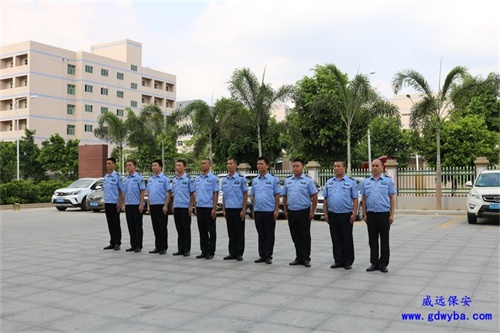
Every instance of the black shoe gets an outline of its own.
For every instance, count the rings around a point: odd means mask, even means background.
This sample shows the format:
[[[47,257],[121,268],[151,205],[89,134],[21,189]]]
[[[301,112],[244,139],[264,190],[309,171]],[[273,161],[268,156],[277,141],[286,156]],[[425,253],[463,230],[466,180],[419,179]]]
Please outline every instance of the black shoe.
[[[119,251],[120,249],[120,245],[115,245],[114,248],[115,251]]]
[[[166,254],[166,250],[160,250],[159,253],[159,255],[165,255]]]
[[[308,268],[311,267],[311,264],[309,260],[305,260],[303,264],[304,266]]]
[[[266,262],[266,259],[261,257],[261,258],[258,259],[253,262],[255,263],[261,263]]]
[[[266,258],[268,259],[265,259],[266,264],[272,264],[272,259],[270,258]]]
[[[352,266],[350,265],[348,265],[344,267],[346,271],[347,270],[351,270],[352,268]]]
[[[131,248],[126,249],[126,252],[131,252],[135,251],[135,248],[131,247]]]
[[[341,268],[339,267],[344,267],[343,265],[336,263],[333,264],[329,267],[332,269]]]
[[[186,257],[190,256],[190,252],[186,252],[182,255],[185,257]]]
[[[379,269],[378,265],[372,265],[365,270],[368,272],[374,271]]]
[[[113,249],[115,248],[115,246],[110,244],[110,245],[107,246],[102,249],[106,250]]]
[[[156,248],[153,250],[148,252],[151,254],[155,254],[160,252],[160,250]]]
[[[214,258],[214,254],[209,254],[204,258],[207,260],[213,259]]]
[[[233,260],[237,258],[231,255],[227,255],[229,256],[226,256],[222,259],[225,260]]]
[[[208,256],[206,254],[202,253],[199,255],[195,257],[198,259],[205,258]]]
[[[137,253],[141,252],[143,250],[140,248],[135,248],[134,252]]]
[[[243,257],[241,255],[237,255],[236,258],[237,261],[243,261]]]
[[[178,251],[174,253],[171,255],[176,256],[183,255],[184,253],[180,251]]]
[[[388,273],[388,268],[385,266],[381,266],[380,269],[381,272],[384,273]]]
[[[289,263],[290,266],[301,265],[304,263],[299,260],[295,259],[294,261]]]

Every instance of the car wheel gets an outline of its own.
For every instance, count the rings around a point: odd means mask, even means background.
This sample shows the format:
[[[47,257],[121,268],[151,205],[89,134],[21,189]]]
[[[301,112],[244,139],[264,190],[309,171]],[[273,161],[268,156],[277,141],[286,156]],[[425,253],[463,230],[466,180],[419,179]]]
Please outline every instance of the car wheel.
[[[92,211],[98,213],[96,212],[100,212],[100,209],[92,209]]]
[[[468,223],[471,224],[476,224],[477,222],[477,216],[474,214],[468,213],[467,215]]]
[[[363,212],[363,210],[361,204],[358,208],[358,212],[356,216],[356,221],[360,221],[363,220],[364,217]]]
[[[320,220],[321,219],[321,215],[314,215],[314,220]]]
[[[90,210],[88,206],[87,207],[86,198],[88,197],[84,196],[86,197],[83,197],[81,205],[81,209],[82,211],[86,211]]]
[[[56,209],[59,211],[64,211],[68,208],[66,207],[61,207],[57,206]]]

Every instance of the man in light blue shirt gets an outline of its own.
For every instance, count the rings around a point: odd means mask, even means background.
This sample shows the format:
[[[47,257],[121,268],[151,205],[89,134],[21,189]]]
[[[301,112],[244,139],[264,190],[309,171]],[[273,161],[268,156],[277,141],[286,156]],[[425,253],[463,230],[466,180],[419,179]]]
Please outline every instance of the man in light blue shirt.
[[[245,244],[245,216],[248,191],[248,188],[246,184],[246,178],[236,173],[238,163],[235,158],[230,158],[227,162],[228,175],[222,179],[221,189],[223,193],[223,213],[226,219],[229,241],[228,247],[229,251],[229,255],[223,258],[225,260],[230,260],[235,259],[238,261],[242,261]]]
[[[358,210],[358,194],[356,181],[345,174],[346,170],[346,163],[342,159],[334,162],[334,169],[335,177],[328,179],[324,187],[324,212],[325,220],[329,225],[332,242],[334,262],[331,266],[332,269],[343,267],[347,270],[351,269],[354,261],[353,228],[353,224],[356,218],[356,213]]]
[[[266,262],[266,264],[272,264],[272,258],[275,240],[275,235],[276,219],[278,218],[279,202],[279,196],[281,192],[278,178],[268,172],[269,164],[269,160],[265,157],[259,157],[257,161],[257,169],[260,175],[252,180],[252,184],[250,194],[253,207],[253,215],[258,235],[258,244],[259,258],[253,262],[258,263]]]
[[[137,253],[142,251],[143,243],[143,220],[144,198],[144,193],[145,187],[142,176],[136,172],[136,161],[133,159],[128,159],[126,163],[127,176],[123,179],[123,189],[125,205],[125,210],[128,228],[129,230],[131,247],[125,251],[130,252],[134,251]]]
[[[201,163],[201,173],[194,181],[196,212],[200,237],[200,242],[201,254],[195,257],[199,259],[202,258],[209,260],[213,258],[216,250],[216,212],[219,188],[218,179],[210,170],[211,166],[211,161],[208,159],[203,159]]]
[[[310,268],[311,238],[310,232],[311,222],[317,205],[318,195],[318,191],[312,179],[304,174],[304,161],[301,159],[294,159],[292,163],[292,169],[294,174],[286,179],[282,190],[285,215],[288,220],[290,232],[296,251],[295,260],[289,265],[303,265]]]
[[[121,240],[120,212],[122,204],[122,190],[121,175],[115,171],[116,163],[116,159],[112,157],[109,157],[106,162],[107,173],[104,177],[103,183],[104,201],[105,211],[110,237],[110,245],[104,248],[105,250],[109,249],[113,249],[116,251],[120,250]]]
[[[163,211],[169,189],[169,178],[164,175],[162,171],[163,164],[161,160],[157,159],[152,162],[152,170],[153,174],[149,178],[147,183],[148,197],[148,210],[150,213],[155,239],[155,249],[149,252],[150,254],[159,253],[161,256],[165,254],[168,247],[168,233],[167,229],[168,221],[168,212]]]

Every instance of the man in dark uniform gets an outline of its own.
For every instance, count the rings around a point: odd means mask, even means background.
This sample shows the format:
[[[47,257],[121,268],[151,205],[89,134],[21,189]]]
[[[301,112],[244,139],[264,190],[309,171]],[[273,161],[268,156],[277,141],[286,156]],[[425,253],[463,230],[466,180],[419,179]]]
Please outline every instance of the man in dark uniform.
[[[356,213],[358,210],[358,192],[356,182],[353,178],[349,177],[345,174],[346,170],[346,164],[343,160],[334,162],[334,170],[335,176],[327,180],[324,189],[324,212],[325,220],[329,225],[330,233],[332,242],[334,262],[331,266],[332,269],[336,268],[343,267],[347,270],[351,269],[354,261],[353,228],[353,224],[356,218]]]
[[[211,161],[208,159],[203,159],[201,163],[201,174],[194,180],[195,192],[196,212],[200,237],[200,242],[201,254],[195,257],[199,259],[202,258],[209,260],[213,258],[216,250],[216,211],[218,199],[219,186],[217,177],[210,171],[211,167]]]
[[[236,159],[232,158],[227,161],[228,177],[227,175],[222,181],[221,189],[223,193],[223,213],[226,219],[229,241],[228,248],[230,254],[222,259],[226,260],[236,259],[238,261],[242,261],[245,244],[245,218],[248,190],[246,183],[246,178],[236,173],[237,163]]]
[[[394,222],[395,199],[395,190],[393,182],[391,178],[383,175],[383,163],[377,159],[372,162],[372,176],[365,178],[361,188],[362,200],[362,204],[364,215],[364,220],[367,225],[369,240],[371,266],[366,269],[370,272],[379,269],[384,273],[388,273],[388,268],[390,252],[389,243],[389,235],[390,225]],[[380,238],[380,258],[379,255],[379,236]]]
[[[253,262],[257,263],[266,262],[266,264],[272,264],[272,257],[274,248],[276,220],[278,217],[280,188],[278,178],[268,172],[269,164],[269,160],[265,157],[259,157],[257,161],[257,168],[260,176],[253,178],[250,195],[253,207],[253,215],[258,235],[258,244],[259,258]]]
[[[183,160],[177,160],[175,164],[175,169],[177,173],[172,182],[172,186],[169,192],[165,205],[163,209],[165,214],[167,213],[170,200],[173,198],[173,212],[176,228],[178,235],[177,247],[178,251],[172,254],[175,256],[183,255],[185,257],[190,256],[191,242],[191,217],[194,204],[194,185],[191,184],[191,178],[186,173],[186,162]]]
[[[292,163],[292,169],[294,174],[286,179],[282,190],[283,198],[283,204],[286,216],[288,220],[291,235],[296,251],[295,260],[289,265],[303,265],[310,268],[311,238],[310,232],[311,222],[317,205],[318,195],[318,191],[312,179],[304,174],[304,161],[301,159],[294,159]]]
[[[152,162],[152,170],[153,174],[149,178],[147,183],[148,197],[148,202],[147,206],[150,213],[155,239],[155,249],[149,252],[150,254],[159,253],[161,256],[165,254],[168,247],[168,233],[167,229],[168,221],[168,212],[163,211],[169,189],[169,178],[164,175],[162,171],[163,164],[162,161],[157,159]]]
[[[143,243],[143,220],[144,198],[144,193],[145,187],[142,176],[136,172],[136,162],[133,158],[126,161],[127,175],[123,181],[123,190],[127,223],[129,231],[131,247],[125,250],[128,252],[135,252],[137,253],[142,251]]]
[[[113,249],[116,251],[120,250],[121,240],[120,213],[122,202],[122,188],[121,175],[115,171],[116,163],[116,159],[112,157],[107,159],[106,164],[107,171],[108,171],[104,177],[103,184],[105,211],[110,237],[110,245],[104,248],[105,250],[109,249]]]

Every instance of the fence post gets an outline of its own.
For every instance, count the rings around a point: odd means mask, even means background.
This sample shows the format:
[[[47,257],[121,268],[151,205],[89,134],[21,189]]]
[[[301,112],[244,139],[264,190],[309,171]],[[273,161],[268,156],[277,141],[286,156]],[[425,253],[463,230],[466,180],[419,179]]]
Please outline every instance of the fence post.
[[[312,160],[314,161],[309,161],[306,166],[308,172],[308,176],[318,183],[319,183],[319,178],[320,166],[319,162]]]
[[[237,169],[239,173],[249,173],[251,171],[251,167],[250,164],[246,163],[239,163]]]
[[[476,167],[476,176],[477,176],[484,170],[486,170],[489,163],[489,162],[486,157],[477,157],[474,163]]]

